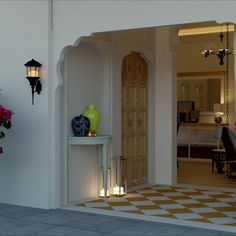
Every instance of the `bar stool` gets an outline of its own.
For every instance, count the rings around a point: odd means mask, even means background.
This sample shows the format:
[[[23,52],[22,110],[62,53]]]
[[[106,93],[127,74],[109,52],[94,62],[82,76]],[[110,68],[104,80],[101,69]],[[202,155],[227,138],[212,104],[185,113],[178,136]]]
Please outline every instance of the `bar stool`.
[[[219,173],[223,173],[224,163],[226,156],[226,152],[224,148],[220,148],[221,139],[222,135],[222,126],[217,126],[215,130],[215,135],[214,135],[218,142],[217,147],[217,148],[212,150],[212,173],[214,170],[214,166],[216,163],[217,172]]]
[[[212,173],[214,170],[214,166],[216,165],[217,172],[220,173],[224,173],[223,169],[224,167],[224,162],[226,158],[226,153],[225,149],[213,149],[212,152]]]

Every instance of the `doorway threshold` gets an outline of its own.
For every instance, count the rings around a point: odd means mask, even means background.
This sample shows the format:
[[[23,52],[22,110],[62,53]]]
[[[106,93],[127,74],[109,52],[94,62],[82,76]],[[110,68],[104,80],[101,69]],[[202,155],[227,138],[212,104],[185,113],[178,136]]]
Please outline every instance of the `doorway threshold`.
[[[184,157],[178,157],[178,160],[182,162],[198,162],[211,163],[212,160],[210,159],[202,158],[198,158]]]

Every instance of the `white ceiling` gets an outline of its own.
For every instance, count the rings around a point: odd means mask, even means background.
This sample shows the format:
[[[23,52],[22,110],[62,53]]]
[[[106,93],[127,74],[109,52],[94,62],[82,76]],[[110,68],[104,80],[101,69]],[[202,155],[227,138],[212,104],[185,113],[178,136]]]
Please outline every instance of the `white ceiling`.
[[[178,33],[179,36],[189,36],[194,35],[211,34],[218,33],[223,32],[223,33],[227,31],[227,29],[226,24],[208,23],[200,23],[198,24],[189,24],[181,26]],[[229,32],[233,32],[234,30],[234,24],[229,24]]]

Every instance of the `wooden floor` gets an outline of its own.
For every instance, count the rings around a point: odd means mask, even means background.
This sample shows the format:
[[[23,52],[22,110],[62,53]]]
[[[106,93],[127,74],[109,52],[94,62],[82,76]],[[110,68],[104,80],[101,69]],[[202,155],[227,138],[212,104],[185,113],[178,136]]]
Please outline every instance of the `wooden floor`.
[[[217,173],[216,170],[212,173],[211,166],[211,161],[207,162],[192,161],[186,160],[179,160],[179,167],[177,171],[177,183],[179,184],[198,185],[216,187],[232,188],[236,188],[236,178],[228,178],[223,175],[225,174]]]

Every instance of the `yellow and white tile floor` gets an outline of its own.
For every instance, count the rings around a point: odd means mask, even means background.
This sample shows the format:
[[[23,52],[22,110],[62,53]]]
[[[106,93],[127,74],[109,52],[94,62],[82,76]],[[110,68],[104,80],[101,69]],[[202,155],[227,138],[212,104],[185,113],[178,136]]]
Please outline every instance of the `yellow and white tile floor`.
[[[211,224],[213,227],[217,225],[226,226],[232,226],[229,228],[236,230],[236,197],[234,192],[217,191],[213,190],[185,188],[181,187],[159,186],[154,186],[143,189],[130,192],[124,197],[111,197],[106,200],[99,198],[95,200],[77,204],[78,207],[102,210],[117,212],[130,213],[137,215],[167,218],[172,219],[183,220],[189,222],[195,222]]]

